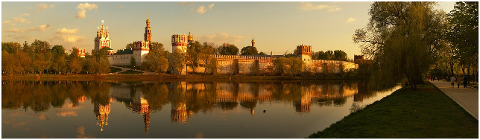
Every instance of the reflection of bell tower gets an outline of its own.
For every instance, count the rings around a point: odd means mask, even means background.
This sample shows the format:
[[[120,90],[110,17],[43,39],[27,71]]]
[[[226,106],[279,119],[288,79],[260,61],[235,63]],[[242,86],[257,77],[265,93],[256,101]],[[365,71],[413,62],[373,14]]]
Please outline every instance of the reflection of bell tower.
[[[103,131],[103,127],[107,125],[108,125],[108,116],[110,112],[110,104],[112,102],[113,102],[112,98],[110,98],[110,103],[108,103],[107,105],[101,105],[97,102],[94,103],[94,113],[96,116],[96,125],[101,127],[100,131]]]
[[[307,93],[302,94],[302,96],[300,100],[294,103],[295,108],[296,112],[303,113],[308,113],[310,112],[311,102],[311,94],[309,92],[305,92]]]
[[[148,134],[150,120],[151,112],[151,111],[148,107],[148,111],[147,109],[144,115],[143,115],[145,127],[145,132]]]
[[[148,135],[149,126],[151,113],[151,109],[149,108],[149,104],[147,100],[144,98],[143,97],[142,93],[136,93],[133,99],[132,104],[132,111],[141,114],[143,114],[143,116],[145,127],[145,131],[147,134]]]

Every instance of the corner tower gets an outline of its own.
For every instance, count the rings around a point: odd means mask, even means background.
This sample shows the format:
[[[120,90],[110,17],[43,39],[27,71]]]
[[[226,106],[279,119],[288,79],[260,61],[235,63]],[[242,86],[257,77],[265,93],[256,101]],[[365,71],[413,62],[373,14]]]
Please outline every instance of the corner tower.
[[[311,65],[312,63],[311,55],[312,57],[312,47],[308,45],[305,45],[301,44],[303,45],[298,45],[296,50],[297,50],[297,56],[300,60],[301,59],[306,65],[308,69]]]

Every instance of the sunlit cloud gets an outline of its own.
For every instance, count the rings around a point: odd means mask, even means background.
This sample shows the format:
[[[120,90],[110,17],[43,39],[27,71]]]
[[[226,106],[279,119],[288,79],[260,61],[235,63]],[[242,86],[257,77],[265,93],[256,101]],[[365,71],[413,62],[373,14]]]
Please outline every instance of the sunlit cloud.
[[[60,111],[62,112],[57,112],[56,115],[59,116],[65,117],[68,116],[77,116],[77,112],[75,111]]]
[[[4,24],[10,24],[8,25],[13,26],[17,24],[15,23],[22,23],[28,21],[24,18],[20,17],[14,17],[10,20],[8,20],[1,23]]]
[[[82,41],[86,39],[86,38],[82,36],[70,35],[56,35],[50,39],[57,40],[61,40],[65,42],[73,43]]]
[[[33,31],[46,31],[50,29],[51,27],[51,25],[41,25],[37,27],[27,28],[28,29],[23,28],[15,28],[11,27],[11,28],[6,30],[6,32],[22,33],[24,32]]]
[[[329,12],[333,11],[337,11],[342,10],[337,6],[321,5],[313,5],[312,3],[308,2],[302,2],[302,4],[300,8],[305,11],[316,10],[324,10],[324,9],[329,11]]]
[[[354,22],[356,19],[349,17],[351,18],[346,19],[345,22]]]
[[[69,29],[63,28],[62,29],[58,29],[55,33],[64,34],[74,34],[78,32],[78,28],[73,29]]]
[[[21,15],[23,16],[29,16],[31,14],[25,13],[23,14]]]
[[[76,18],[85,18],[86,16],[86,10],[89,10],[98,9],[98,5],[94,4],[84,3],[80,3],[77,7],[76,9],[81,10],[79,11],[78,12],[76,16]]]
[[[207,9],[206,10],[205,6],[201,5],[203,6],[201,6],[198,8],[197,8],[196,12],[197,10],[197,13],[201,14],[205,13]]]
[[[37,7],[35,11],[36,12],[38,12],[42,10],[54,8],[56,6],[54,5],[48,5],[44,3],[39,3],[41,4],[37,4],[36,7]]]
[[[196,12],[200,14],[204,14],[207,10],[207,8],[206,7],[202,5],[203,6],[199,6],[196,11]],[[210,5],[208,5],[208,9],[212,9],[214,5],[213,3]]]
[[[214,5],[213,3],[207,7],[210,9],[212,9]]]
[[[6,124],[10,124],[12,127],[13,128],[21,129],[25,131],[31,130],[28,128],[21,127],[24,126],[30,122],[28,122],[16,121],[16,120],[12,118],[13,119],[7,120],[3,120],[2,123]]]
[[[31,37],[27,35],[19,35],[12,37],[15,39],[22,39],[29,40],[33,40],[37,37]]]
[[[206,42],[213,42],[217,44],[230,43],[238,43],[245,37],[241,36],[234,35],[230,35],[227,33],[214,33],[216,34],[200,36],[199,37],[197,40],[197,41]]]
[[[196,2],[182,2],[177,5],[180,5],[185,6],[192,5]]]
[[[85,134],[85,127],[84,126],[80,126],[76,128],[77,132],[78,133],[76,137],[79,138],[93,138],[95,137],[89,134]]]

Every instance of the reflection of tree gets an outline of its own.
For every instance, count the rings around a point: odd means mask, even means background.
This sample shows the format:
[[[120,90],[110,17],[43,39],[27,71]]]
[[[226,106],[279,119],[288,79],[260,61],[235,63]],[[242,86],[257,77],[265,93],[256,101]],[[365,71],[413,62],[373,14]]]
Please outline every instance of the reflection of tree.
[[[84,87],[86,96],[89,97],[90,97],[92,103],[96,103],[97,102],[101,105],[106,105],[110,103],[109,90],[110,92],[110,83],[106,82],[98,81],[93,81],[88,84],[88,87]]]
[[[168,98],[169,90],[166,84],[164,83],[151,83],[153,84],[148,84],[141,87],[141,89],[145,99],[148,101],[150,109],[154,111],[160,111],[165,104],[169,103]]]
[[[231,101],[227,101],[225,102],[221,102],[217,103],[217,106],[221,108],[223,110],[232,110],[239,105],[237,104],[239,103]]]
[[[195,113],[197,113],[200,111],[205,112],[213,109],[214,105],[215,104],[209,102],[215,100],[216,83],[188,83],[191,84],[193,88],[192,88],[186,92],[189,96],[187,103],[187,108]],[[204,87],[199,89],[198,88],[198,87]]]

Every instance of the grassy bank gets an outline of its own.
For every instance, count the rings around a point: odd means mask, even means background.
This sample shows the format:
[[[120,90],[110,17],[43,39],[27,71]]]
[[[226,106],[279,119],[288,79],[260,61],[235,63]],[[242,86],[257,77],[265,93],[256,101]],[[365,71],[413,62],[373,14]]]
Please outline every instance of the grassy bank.
[[[420,85],[418,91],[413,91],[409,89],[405,88],[398,90],[387,97],[368,106],[364,109],[351,114],[322,131],[312,134],[309,138],[478,138],[478,120],[477,120],[432,84],[428,82],[426,85]]]
[[[337,75],[321,76],[263,76],[234,75],[182,75],[160,74],[150,75],[138,74],[134,74],[134,72],[131,72],[127,74],[104,74],[100,75],[88,74],[64,75],[49,74],[37,75],[30,74],[30,75],[4,76],[2,76],[2,80],[31,80],[54,81],[62,80],[85,81],[97,80],[118,81],[174,81],[178,80],[199,81],[246,81],[244,82],[252,81],[254,82],[259,80],[264,81],[276,81],[287,80],[294,81],[317,80],[361,80],[358,78],[348,78]]]

